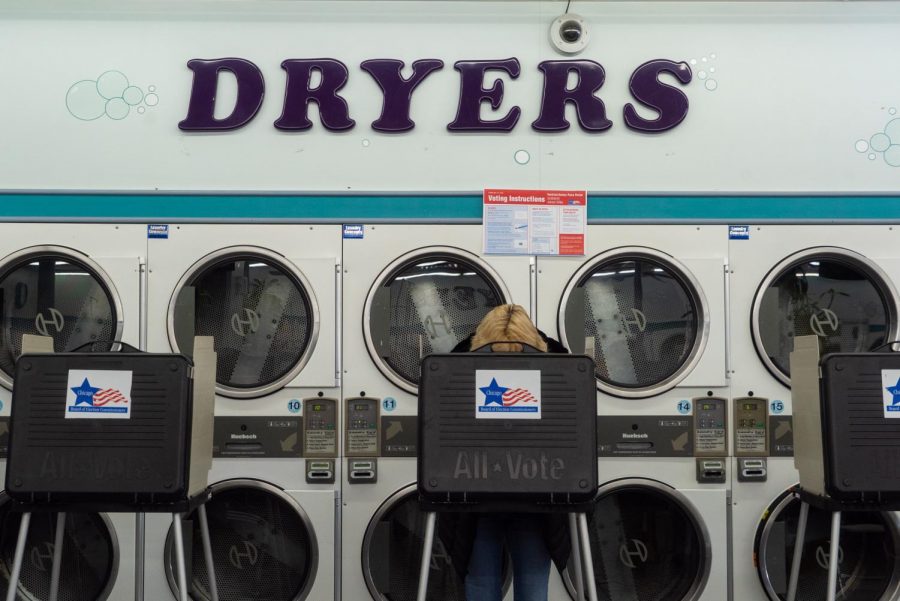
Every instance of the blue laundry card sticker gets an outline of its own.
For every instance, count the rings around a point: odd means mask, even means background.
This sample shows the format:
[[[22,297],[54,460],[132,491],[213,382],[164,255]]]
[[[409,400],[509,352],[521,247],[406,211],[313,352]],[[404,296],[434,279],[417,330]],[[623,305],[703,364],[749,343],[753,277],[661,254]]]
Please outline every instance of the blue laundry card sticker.
[[[749,226],[745,225],[730,225],[729,228],[729,240],[749,240],[750,236],[750,230]]]
[[[148,239],[167,239],[169,234],[169,226],[161,224],[148,224],[147,229],[147,235]]]
[[[362,239],[364,236],[364,225],[352,224],[343,224],[343,239]]]

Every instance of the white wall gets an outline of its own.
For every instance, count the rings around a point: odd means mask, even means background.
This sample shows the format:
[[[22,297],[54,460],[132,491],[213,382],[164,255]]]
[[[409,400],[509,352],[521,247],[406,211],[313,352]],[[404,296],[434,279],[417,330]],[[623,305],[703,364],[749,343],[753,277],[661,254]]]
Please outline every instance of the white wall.
[[[900,186],[900,168],[889,165],[879,151],[858,152],[854,145],[883,130],[899,108],[900,2],[618,3],[574,1],[572,9],[587,18],[593,40],[579,57],[601,62],[608,74],[600,93],[614,127],[602,134],[584,134],[575,122],[568,132],[550,135],[531,130],[541,100],[540,60],[563,58],[549,44],[548,29],[565,2],[205,2],[28,3],[16,1],[0,9],[0,189],[23,190],[391,192],[478,191],[485,187],[583,188],[593,192],[682,193],[688,192],[789,193],[895,192]],[[230,133],[185,134],[176,126],[186,115],[192,77],[187,60],[231,56],[252,60],[263,71],[267,87],[262,110],[248,126]],[[281,113],[284,91],[283,59],[336,57],[348,66],[351,80],[342,92],[358,125],[341,135],[324,130],[313,107],[311,132],[281,133],[271,125]],[[520,122],[511,134],[450,134],[445,127],[455,116],[460,79],[452,64],[461,59],[501,59],[515,56],[522,62],[522,76],[507,84],[502,114],[514,104],[523,108]],[[625,128],[621,108],[629,101],[628,80],[635,67],[653,58],[698,61],[692,83],[683,89],[690,99],[690,114],[677,128],[659,135],[638,134]],[[380,89],[358,63],[370,58],[441,58],[446,65],[417,88],[411,110],[416,129],[401,135],[380,134],[369,127],[381,111]],[[78,80],[94,80],[108,70],[118,70],[146,94],[153,85],[159,103],[121,119],[78,120],[66,109],[67,90]],[[714,65],[717,90],[707,91],[697,72]],[[517,150],[526,150],[532,159],[523,166],[513,160]],[[235,91],[224,85],[219,100],[227,105]]]

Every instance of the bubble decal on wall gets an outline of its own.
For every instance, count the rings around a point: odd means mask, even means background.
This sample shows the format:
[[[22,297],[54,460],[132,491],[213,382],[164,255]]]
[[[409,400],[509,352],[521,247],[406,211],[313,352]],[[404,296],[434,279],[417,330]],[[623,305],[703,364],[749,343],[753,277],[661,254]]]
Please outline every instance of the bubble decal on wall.
[[[147,88],[150,93],[145,94],[141,87],[131,84],[124,73],[113,69],[100,74],[95,80],[82,80],[73,84],[66,93],[66,107],[72,116],[82,121],[92,121],[104,116],[115,121],[126,119],[135,107],[138,114],[144,114],[147,107],[156,106],[159,101],[155,86],[151,85]]]
[[[703,87],[710,92],[715,91],[718,87],[718,82],[713,76],[716,72],[716,68],[713,63],[717,56],[716,52],[711,54],[702,56],[698,59],[694,58],[689,59],[689,64],[695,67],[700,64],[701,69],[696,72],[697,79],[703,82]]]
[[[855,142],[854,147],[857,152],[864,153],[872,150],[866,157],[874,161],[880,154],[886,164],[892,167],[900,167],[900,118],[894,117],[897,112],[896,108],[892,107],[886,110],[892,118],[886,123],[882,131],[872,134],[868,140],[862,139]]]

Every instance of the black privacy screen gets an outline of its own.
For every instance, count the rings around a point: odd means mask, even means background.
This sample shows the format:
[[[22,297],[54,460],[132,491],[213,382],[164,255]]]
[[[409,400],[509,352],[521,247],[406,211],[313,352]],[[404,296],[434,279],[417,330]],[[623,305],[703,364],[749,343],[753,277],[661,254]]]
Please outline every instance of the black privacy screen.
[[[885,337],[893,327],[892,300],[887,293],[888,287],[872,270],[853,259],[826,255],[807,257],[789,265],[774,276],[757,293],[755,311],[758,352],[774,375],[785,381],[789,378],[789,356],[796,336],[817,335],[823,341],[823,354],[835,352],[859,352],[868,351],[887,341]]]
[[[691,356],[702,332],[702,316],[696,292],[677,269],[661,261],[643,257],[619,257],[598,263],[570,289],[564,310],[566,338],[573,352],[590,351],[588,347],[592,340],[597,379],[611,387],[624,390],[648,388],[661,384],[679,373]]]
[[[192,336],[213,336],[218,357],[216,381],[222,387],[246,393],[265,394],[269,388],[283,385],[304,357],[311,344],[314,319],[310,297],[301,283],[288,269],[267,257],[242,255],[227,258],[201,268],[180,291],[174,317],[174,326],[179,347],[183,352],[190,351]]]
[[[889,524],[885,514],[874,512],[843,512],[842,517],[838,563],[837,598],[846,601],[880,601],[887,598],[886,593],[897,581],[897,553],[895,531]],[[800,502],[790,497],[782,497],[759,528],[754,550],[759,558],[758,569],[762,585],[772,601],[786,600],[789,575],[795,547],[800,508]],[[810,507],[798,582],[797,601],[818,601],[826,597],[831,531],[831,513]]]
[[[318,557],[315,539],[308,522],[283,495],[264,488],[246,484],[214,490],[213,496],[206,506],[218,594],[220,601],[293,601],[302,599],[314,580]],[[191,570],[188,580],[190,597],[196,601],[207,601],[211,599],[208,573],[204,559],[199,521],[194,511],[189,517],[193,528],[186,531],[186,545],[192,550],[189,554]],[[170,529],[166,547],[167,553],[166,569],[172,588],[176,591],[174,538]],[[325,528],[333,528],[333,524],[325,524]]]
[[[456,256],[430,254],[417,257],[402,265],[378,284],[373,291],[367,326],[374,348],[376,362],[409,384],[417,385],[420,377],[420,358],[430,353],[448,353],[461,341],[473,333],[484,316],[493,308],[506,302],[498,285],[482,269],[471,262]]]
[[[703,584],[708,561],[706,541],[696,520],[674,496],[656,487],[632,485],[617,489],[601,497],[588,514],[588,526],[598,598],[605,601],[681,601]],[[575,574],[571,558],[567,571],[567,586],[574,599],[571,579]]]
[[[0,369],[11,379],[16,358],[20,355],[23,333],[53,337],[55,352],[69,351],[85,343],[114,340],[118,317],[110,288],[98,274],[75,258],[60,254],[35,254],[6,266],[0,272],[0,293],[2,299],[2,335],[0,339]]]

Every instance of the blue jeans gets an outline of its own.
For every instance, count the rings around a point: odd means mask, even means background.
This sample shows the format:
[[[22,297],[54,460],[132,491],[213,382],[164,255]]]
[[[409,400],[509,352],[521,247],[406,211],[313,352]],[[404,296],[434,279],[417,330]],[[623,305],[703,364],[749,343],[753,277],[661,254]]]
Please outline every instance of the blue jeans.
[[[540,517],[530,515],[514,515],[506,516],[486,514],[479,517],[476,534],[465,583],[466,601],[502,601],[504,541],[512,559],[513,573],[514,601],[547,601],[551,558],[542,534]]]

